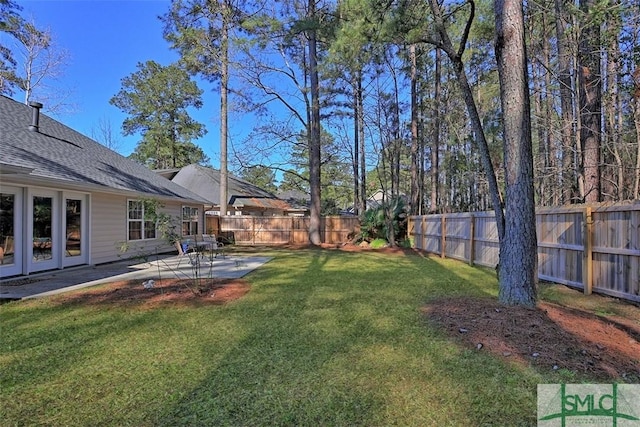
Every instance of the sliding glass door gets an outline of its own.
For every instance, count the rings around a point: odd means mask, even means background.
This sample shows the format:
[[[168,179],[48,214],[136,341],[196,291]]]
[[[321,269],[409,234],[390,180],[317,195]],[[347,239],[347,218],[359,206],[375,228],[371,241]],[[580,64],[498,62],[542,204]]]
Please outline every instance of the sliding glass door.
[[[11,187],[0,184],[0,277],[8,277],[89,263],[89,235],[88,230],[89,194],[36,188]]]
[[[59,192],[44,190],[33,190],[30,195],[28,207],[31,218],[28,224],[31,237],[31,244],[27,251],[27,255],[30,266],[29,271],[32,272],[58,268],[60,263],[61,233],[59,227],[59,211],[60,201]]]
[[[88,262],[87,237],[87,222],[88,204],[86,195],[70,193],[63,193],[63,213],[64,217],[63,226],[63,244],[64,248],[63,255],[63,267],[75,265],[84,264]]]
[[[7,277],[21,274],[23,265],[22,248],[22,200],[23,188],[0,186],[0,277]]]

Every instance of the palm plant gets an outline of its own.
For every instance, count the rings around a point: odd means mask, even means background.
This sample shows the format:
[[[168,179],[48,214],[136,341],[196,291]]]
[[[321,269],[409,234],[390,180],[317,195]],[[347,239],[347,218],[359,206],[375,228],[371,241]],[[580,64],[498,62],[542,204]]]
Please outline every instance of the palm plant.
[[[390,200],[385,201],[379,206],[366,210],[363,215],[361,222],[360,240],[369,242],[375,239],[386,239],[391,245],[395,245],[397,240],[405,239],[407,232],[407,217],[406,213],[405,202],[402,197],[395,197]]]

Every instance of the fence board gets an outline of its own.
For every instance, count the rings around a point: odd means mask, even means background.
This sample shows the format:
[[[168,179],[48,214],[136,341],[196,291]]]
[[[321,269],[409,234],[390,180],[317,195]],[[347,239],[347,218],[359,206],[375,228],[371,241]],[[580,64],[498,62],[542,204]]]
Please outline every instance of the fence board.
[[[425,217],[424,250],[430,252],[436,253],[442,255],[441,241],[442,231],[442,215],[430,215]]]
[[[309,217],[275,216],[225,216],[223,217],[207,217],[206,224],[206,229],[239,245],[270,245],[293,244],[308,244]],[[359,218],[351,216],[331,216],[321,218],[321,225],[320,230],[322,242],[332,244],[344,243],[360,230]]]
[[[474,218],[475,224],[474,228],[475,232],[473,237],[475,241],[474,264],[490,267],[495,267],[499,259],[499,246],[497,226],[495,222],[494,212],[479,212],[474,214]]]
[[[537,209],[536,221],[538,244],[538,277],[544,280],[563,284],[582,289],[585,293],[596,292],[640,302],[640,200],[631,203],[586,205],[573,205],[565,207]],[[493,212],[478,212],[471,214],[446,214],[415,216],[410,217],[412,239],[416,247],[423,250],[493,268],[499,261],[499,246],[497,228]]]
[[[473,216],[466,214],[455,214],[447,215],[446,224],[446,235],[445,256],[456,259],[469,261],[471,254],[470,250],[471,242],[472,241],[470,231],[471,229],[470,222]]]

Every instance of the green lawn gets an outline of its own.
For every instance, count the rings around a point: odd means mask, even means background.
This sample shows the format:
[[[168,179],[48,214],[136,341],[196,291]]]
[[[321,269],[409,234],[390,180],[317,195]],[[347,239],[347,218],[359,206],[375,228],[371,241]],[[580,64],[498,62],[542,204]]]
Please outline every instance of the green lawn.
[[[275,259],[246,277],[253,289],[244,298],[224,306],[136,308],[102,304],[71,304],[52,297],[0,305],[0,380],[2,425],[102,426],[260,426],[481,426],[536,425],[536,384],[563,382],[562,374],[515,367],[481,352],[465,350],[432,327],[419,313],[420,306],[434,297],[460,295],[497,297],[495,273],[454,261],[422,257],[315,250],[268,251]]]

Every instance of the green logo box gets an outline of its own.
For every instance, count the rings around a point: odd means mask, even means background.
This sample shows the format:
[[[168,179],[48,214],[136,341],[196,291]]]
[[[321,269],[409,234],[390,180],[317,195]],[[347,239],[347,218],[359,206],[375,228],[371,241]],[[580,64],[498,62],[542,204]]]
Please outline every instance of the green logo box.
[[[571,427],[575,426],[620,427],[640,427],[640,384],[539,384],[537,388],[537,418],[539,427]]]

